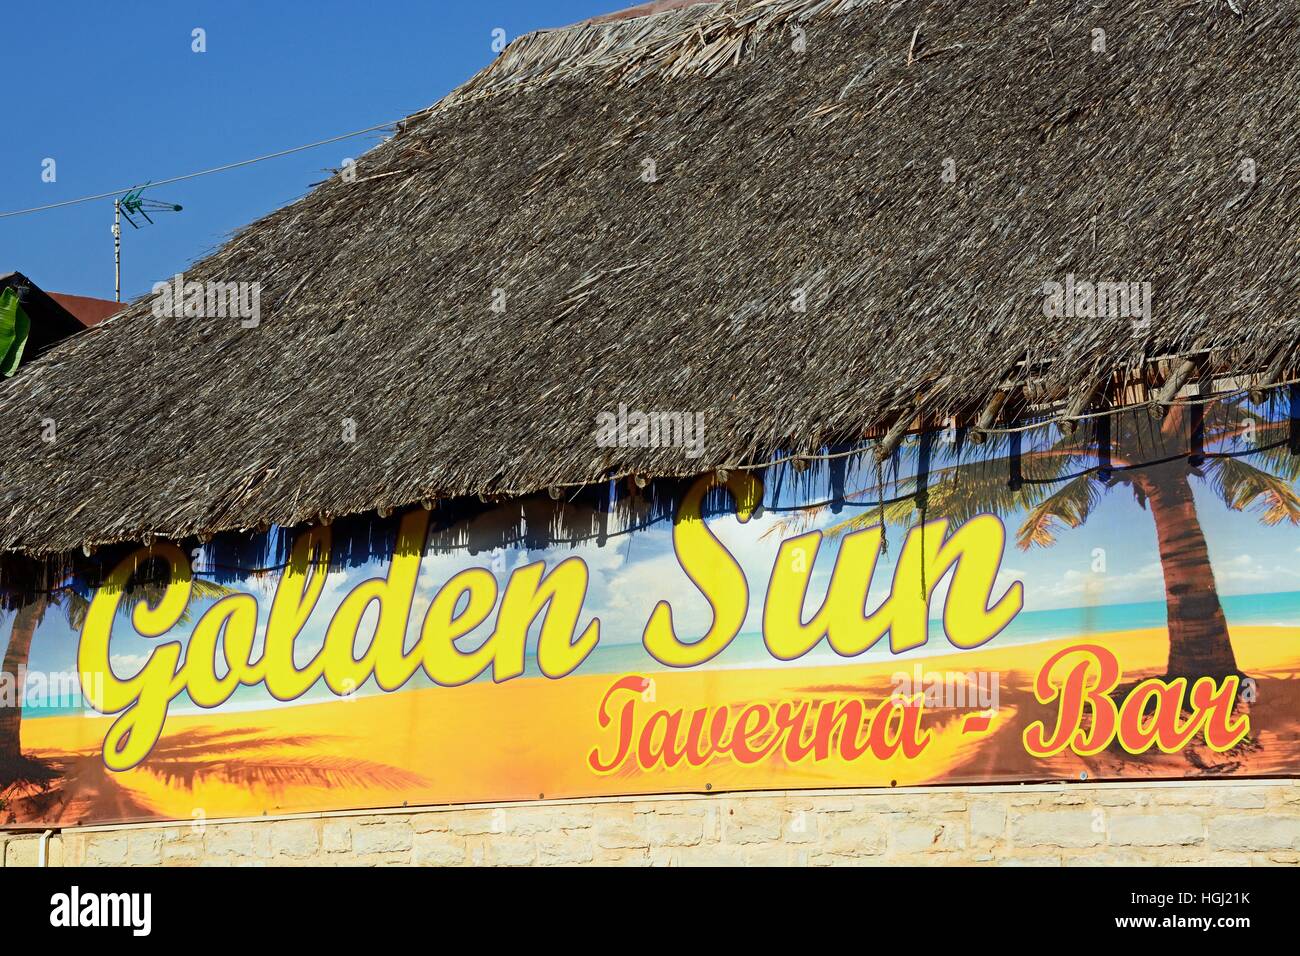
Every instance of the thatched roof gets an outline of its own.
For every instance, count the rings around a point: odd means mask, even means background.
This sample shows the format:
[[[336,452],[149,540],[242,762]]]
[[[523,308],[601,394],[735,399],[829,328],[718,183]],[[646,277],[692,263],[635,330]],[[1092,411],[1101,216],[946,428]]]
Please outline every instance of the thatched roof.
[[[1300,9],[1295,2],[1170,2],[1062,3],[772,0],[710,4],[525,36],[448,99],[406,121],[393,138],[360,159],[355,182],[336,177],[300,201],[258,221],[185,273],[188,280],[261,282],[261,321],[154,318],[150,298],[38,359],[0,390],[0,550],[51,553],[154,535],[175,537],[395,508],[424,499],[511,495],[630,474],[681,475],[768,459],[776,449],[810,450],[953,414],[986,420],[1143,396],[1131,384],[1158,384],[1190,354],[1201,378],[1292,375],[1297,337],[1300,117]],[[1044,317],[1042,284],[1067,277],[1153,283],[1152,320]],[[705,413],[704,451],[597,447],[596,414],[619,407]],[[57,441],[42,442],[41,419],[57,421]],[[795,289],[806,289],[806,311],[791,309]],[[492,311],[494,289],[505,289],[505,312]]]

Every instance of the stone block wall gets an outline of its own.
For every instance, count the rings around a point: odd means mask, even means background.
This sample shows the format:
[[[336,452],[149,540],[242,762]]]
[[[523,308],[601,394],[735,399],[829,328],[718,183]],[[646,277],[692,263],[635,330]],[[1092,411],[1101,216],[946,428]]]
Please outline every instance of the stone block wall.
[[[293,818],[63,830],[48,839],[49,866],[255,865],[821,865],[960,864],[1015,865],[1175,864],[1280,865],[1300,863],[1300,781],[1253,781],[1198,784],[1131,784],[792,792],[556,802],[302,816]],[[5,866],[36,865],[39,833],[0,832],[0,858]]]

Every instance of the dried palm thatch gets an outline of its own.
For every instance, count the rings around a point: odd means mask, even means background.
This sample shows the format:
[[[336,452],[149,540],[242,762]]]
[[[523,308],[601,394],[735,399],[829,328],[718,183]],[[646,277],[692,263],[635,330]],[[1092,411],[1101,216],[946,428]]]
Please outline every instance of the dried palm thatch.
[[[249,329],[237,319],[155,317],[151,297],[35,361],[0,391],[0,551],[40,556],[151,536],[184,537],[403,507],[416,501],[508,497],[628,475],[680,476],[767,459],[774,449],[810,450],[956,414],[973,423],[1156,393],[1192,361],[1198,381],[1287,379],[1296,369],[1300,147],[1300,6],[1295,2],[1034,3],[1002,0],[770,0],[709,4],[524,36],[460,90],[401,124],[394,137],[362,158],[355,178],[335,177],[301,200],[256,222],[186,273],[186,280],[261,283],[261,323]],[[599,447],[595,415],[619,407],[704,413],[704,454],[691,459],[679,448]],[[1152,319],[1044,317],[1042,284],[1066,278],[1152,283]],[[57,440],[42,441],[42,420],[56,422]]]

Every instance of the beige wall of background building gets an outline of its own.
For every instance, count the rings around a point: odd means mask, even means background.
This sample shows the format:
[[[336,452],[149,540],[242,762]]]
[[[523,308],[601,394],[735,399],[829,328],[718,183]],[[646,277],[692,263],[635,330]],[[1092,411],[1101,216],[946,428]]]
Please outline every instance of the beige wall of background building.
[[[875,865],[908,864],[1020,865],[1283,865],[1300,863],[1300,780],[1195,783],[1062,785],[799,792],[566,801],[309,815],[288,818],[64,829],[47,837],[47,863],[54,866],[331,865]],[[0,833],[0,854],[6,867],[38,865],[41,831]]]

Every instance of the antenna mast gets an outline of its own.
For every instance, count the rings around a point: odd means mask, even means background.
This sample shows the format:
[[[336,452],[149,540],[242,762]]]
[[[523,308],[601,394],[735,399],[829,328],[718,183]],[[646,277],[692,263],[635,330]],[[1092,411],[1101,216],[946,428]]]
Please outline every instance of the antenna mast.
[[[181,212],[183,207],[174,203],[142,198],[143,191],[148,187],[148,183],[130,191],[120,198],[114,200],[114,221],[113,225],[115,269],[115,300],[121,303],[121,220],[124,216],[133,228],[140,229],[139,224],[132,218],[132,214],[140,216],[149,224],[154,224],[148,212]]]

